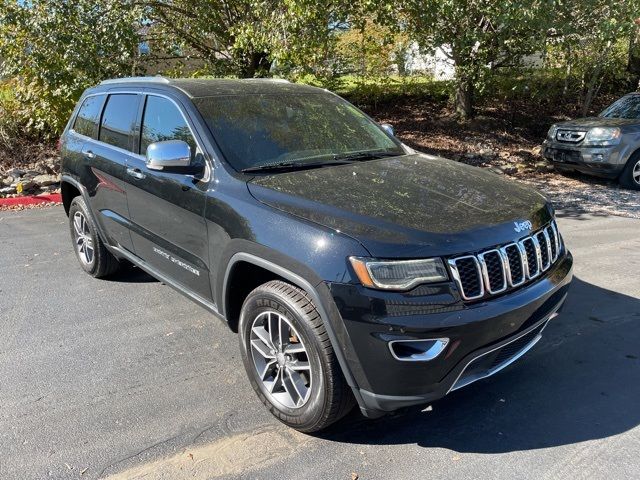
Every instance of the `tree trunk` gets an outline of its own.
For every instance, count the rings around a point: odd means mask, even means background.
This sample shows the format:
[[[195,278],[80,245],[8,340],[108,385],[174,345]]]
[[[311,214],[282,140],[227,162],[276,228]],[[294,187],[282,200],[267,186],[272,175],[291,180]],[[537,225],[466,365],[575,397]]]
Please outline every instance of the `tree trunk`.
[[[266,52],[247,52],[241,55],[239,76],[242,78],[246,78],[263,77],[267,75],[271,67],[271,63]]]
[[[462,75],[456,79],[455,108],[457,114],[461,120],[465,120],[472,119],[474,115],[474,84],[473,79],[466,75]]]

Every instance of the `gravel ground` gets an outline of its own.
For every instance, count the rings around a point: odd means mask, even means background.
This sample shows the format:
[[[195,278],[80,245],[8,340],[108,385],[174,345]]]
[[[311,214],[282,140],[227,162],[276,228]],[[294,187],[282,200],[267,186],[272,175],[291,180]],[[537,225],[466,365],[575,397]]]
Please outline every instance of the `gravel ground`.
[[[550,174],[542,176],[536,176],[530,179],[518,179],[524,183],[531,185],[546,195],[553,203],[557,210],[561,210],[564,214],[578,216],[587,214],[598,215],[612,215],[640,219],[640,191],[634,191],[622,188],[617,183],[586,176],[581,176],[570,177],[557,174]]]

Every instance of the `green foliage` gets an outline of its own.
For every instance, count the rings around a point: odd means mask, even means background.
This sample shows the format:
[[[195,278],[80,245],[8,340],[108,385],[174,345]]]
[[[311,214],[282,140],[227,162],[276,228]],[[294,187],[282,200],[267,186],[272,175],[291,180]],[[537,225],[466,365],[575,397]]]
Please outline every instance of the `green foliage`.
[[[141,11],[131,3],[118,0],[101,0],[97,2],[88,0],[31,0],[27,3],[14,0],[0,0],[0,56],[3,60],[1,74],[12,77],[15,96],[21,106],[15,113],[17,121],[22,123],[29,134],[45,138],[57,135],[63,128],[75,103],[83,90],[106,78],[115,77],[133,73],[139,41],[138,29],[140,25]]]
[[[411,98],[441,102],[447,99],[451,94],[453,85],[452,81],[435,80],[428,76],[404,76],[392,75],[381,77],[366,77],[351,75],[342,76],[336,80],[332,80],[330,86],[321,79],[312,75],[306,75],[296,78],[298,82],[320,87],[329,88],[359,106],[375,106],[379,104],[388,104],[401,99]]]

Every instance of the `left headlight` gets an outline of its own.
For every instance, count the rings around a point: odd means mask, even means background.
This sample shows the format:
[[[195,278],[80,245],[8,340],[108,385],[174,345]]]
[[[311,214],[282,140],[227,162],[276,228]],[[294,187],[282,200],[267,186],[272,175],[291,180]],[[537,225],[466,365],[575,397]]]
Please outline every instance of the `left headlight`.
[[[600,145],[615,145],[620,142],[621,132],[619,128],[613,127],[594,127],[588,131],[585,137],[585,144]]]
[[[394,290],[406,290],[418,284],[446,281],[448,277],[447,271],[441,259],[437,258],[414,260],[399,260],[387,261],[370,259],[358,257],[350,257],[349,259],[360,281],[365,287]]]

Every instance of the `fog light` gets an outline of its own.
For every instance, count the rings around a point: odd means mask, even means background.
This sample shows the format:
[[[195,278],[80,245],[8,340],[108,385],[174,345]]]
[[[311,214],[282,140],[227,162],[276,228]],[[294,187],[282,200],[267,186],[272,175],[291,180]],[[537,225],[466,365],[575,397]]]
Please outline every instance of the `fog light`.
[[[604,155],[600,153],[596,154],[593,154],[591,158],[592,158],[592,161],[597,162],[604,162],[605,160]]]
[[[449,342],[449,338],[440,338],[436,339],[416,340],[395,340],[389,342],[389,348],[394,358],[401,361],[429,361],[434,359],[442,353]]]

